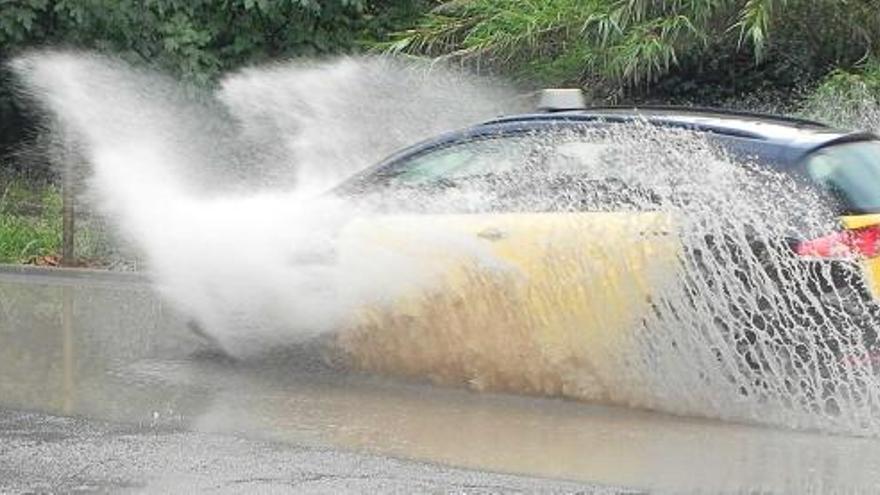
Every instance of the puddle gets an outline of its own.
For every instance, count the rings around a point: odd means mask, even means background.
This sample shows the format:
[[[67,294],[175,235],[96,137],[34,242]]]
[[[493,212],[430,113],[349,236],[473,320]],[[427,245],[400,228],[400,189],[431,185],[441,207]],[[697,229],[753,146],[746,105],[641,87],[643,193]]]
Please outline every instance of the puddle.
[[[338,373],[294,353],[261,362],[237,364],[207,357],[174,314],[164,308],[144,283],[0,275],[0,407],[35,410],[150,426],[159,425],[317,446],[332,446],[478,469],[602,483],[680,493],[820,493],[873,491],[880,487],[880,441],[760,428],[568,401],[473,392]]]

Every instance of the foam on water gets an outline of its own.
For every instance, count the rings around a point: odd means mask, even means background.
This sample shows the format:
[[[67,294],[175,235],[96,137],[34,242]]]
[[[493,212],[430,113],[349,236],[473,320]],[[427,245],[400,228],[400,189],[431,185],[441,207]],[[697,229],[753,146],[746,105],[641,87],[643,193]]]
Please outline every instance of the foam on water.
[[[351,202],[318,193],[393,150],[439,132],[493,116],[518,104],[511,91],[449,70],[384,59],[344,59],[321,63],[292,63],[245,70],[225,78],[216,94],[189,94],[169,79],[93,55],[52,52],[32,54],[14,62],[29,92],[79,144],[92,168],[91,189],[100,207],[143,252],[161,293],[219,341],[228,352],[241,356],[304,339],[325,337],[348,364],[366,370],[429,378],[437,382],[621,403],[673,412],[872,435],[880,434],[880,387],[872,359],[876,310],[854,296],[860,285],[816,292],[816,282],[830,275],[828,264],[809,264],[795,258],[784,238],[822,235],[836,228],[836,219],[819,198],[790,179],[739,162],[721,152],[706,136],[635,125],[529,135],[528,148],[559,161],[557,168],[535,167],[530,153],[505,155],[524,163],[513,172],[472,178],[453,188],[408,187]]]

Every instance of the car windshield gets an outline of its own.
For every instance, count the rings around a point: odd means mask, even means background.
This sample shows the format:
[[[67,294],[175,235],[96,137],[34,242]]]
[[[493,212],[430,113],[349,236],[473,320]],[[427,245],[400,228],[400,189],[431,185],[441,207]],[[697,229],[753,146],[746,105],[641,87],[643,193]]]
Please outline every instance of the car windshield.
[[[862,141],[828,146],[810,155],[806,162],[807,171],[812,180],[820,185],[838,201],[846,213],[880,213],[880,141]]]

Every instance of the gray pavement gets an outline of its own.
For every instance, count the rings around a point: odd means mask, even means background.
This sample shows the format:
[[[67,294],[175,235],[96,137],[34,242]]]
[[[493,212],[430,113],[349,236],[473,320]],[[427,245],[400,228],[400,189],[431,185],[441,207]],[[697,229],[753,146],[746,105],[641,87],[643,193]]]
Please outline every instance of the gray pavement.
[[[216,357],[187,328],[183,319],[158,299],[142,276],[82,272],[0,269],[0,493],[132,491],[154,493],[208,492],[385,493],[568,493],[773,494],[880,493],[880,441],[759,427],[562,400],[486,393],[352,374],[325,365],[311,342],[242,363]]]
[[[321,395],[335,387],[347,390],[346,377],[320,364],[307,346],[251,363],[233,363],[207,353],[203,343],[192,336],[181,319],[155,299],[144,276],[137,274],[0,266],[0,493],[141,492],[286,493],[619,493],[596,485],[449,467],[373,453],[359,445],[317,439],[307,431],[320,427],[308,410],[290,410],[292,422],[302,413],[303,428],[258,428],[254,417],[231,415],[229,408],[255,407],[256,416],[285,418],[284,406],[271,398]],[[352,410],[352,404],[339,403],[340,410]]]
[[[0,410],[0,493],[13,492],[57,493],[119,491],[125,492],[296,493],[573,493],[593,494],[636,493],[576,483],[457,469],[381,456],[348,452],[338,449],[309,447],[249,440],[227,435],[205,434],[174,429],[115,424],[100,421],[52,416],[47,414]]]

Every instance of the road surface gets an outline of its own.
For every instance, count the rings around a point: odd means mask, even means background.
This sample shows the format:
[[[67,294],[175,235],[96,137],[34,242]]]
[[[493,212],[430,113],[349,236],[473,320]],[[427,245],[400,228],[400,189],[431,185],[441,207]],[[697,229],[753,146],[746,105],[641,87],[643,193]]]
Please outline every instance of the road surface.
[[[288,492],[623,493],[880,493],[880,441],[756,427],[559,400],[473,392],[344,373],[324,366],[308,345],[247,362],[233,362],[213,356],[185,327],[179,316],[160,302],[142,277],[84,273],[75,275],[12,272],[0,270],[0,492],[125,490],[144,491]]]

